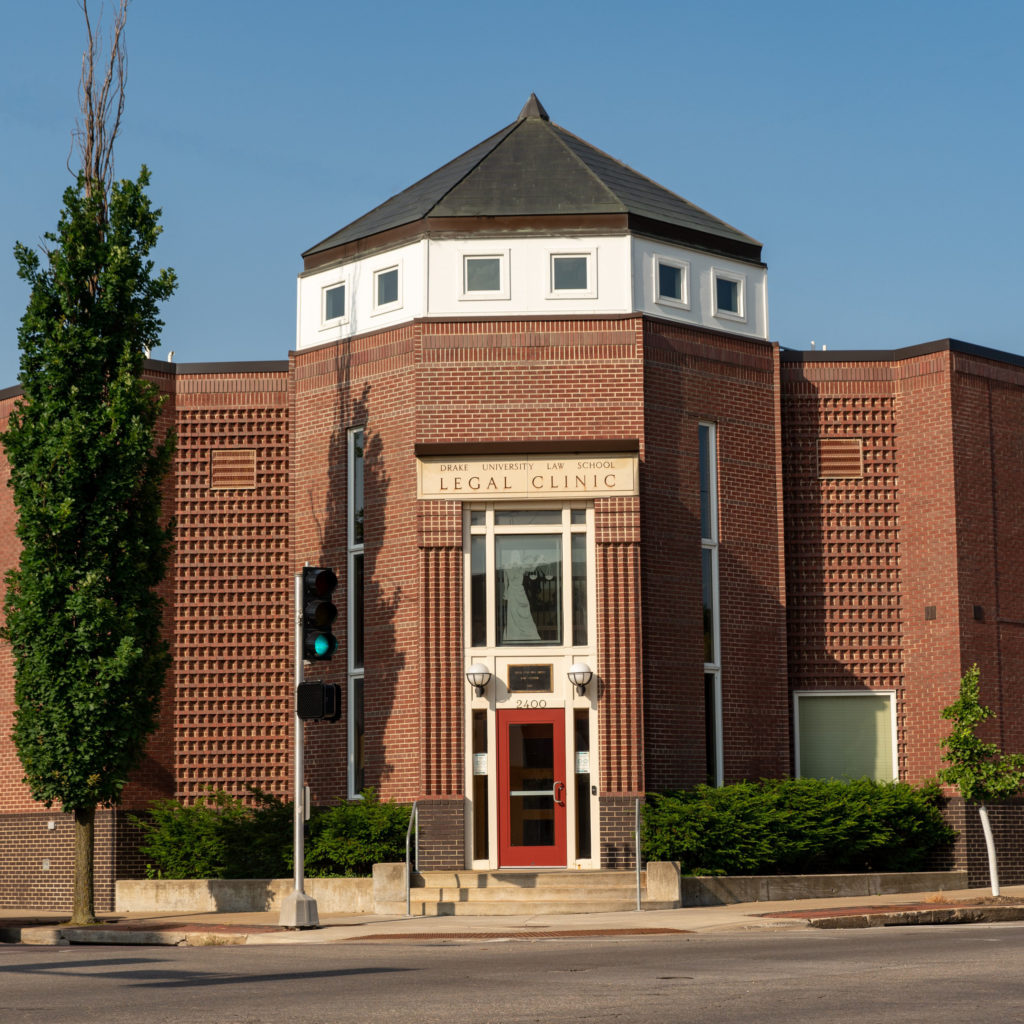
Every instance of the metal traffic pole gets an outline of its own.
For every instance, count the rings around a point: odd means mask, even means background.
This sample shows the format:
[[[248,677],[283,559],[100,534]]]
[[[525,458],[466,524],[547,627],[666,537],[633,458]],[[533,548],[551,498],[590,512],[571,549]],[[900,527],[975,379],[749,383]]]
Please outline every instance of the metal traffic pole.
[[[297,704],[298,688],[303,682],[302,620],[303,612],[303,576],[301,572],[295,576],[294,596],[295,600],[294,633],[295,638],[294,667],[294,727],[295,731],[294,748],[295,752],[294,763],[295,770],[293,799],[294,803],[294,889],[283,901],[279,922],[282,927],[307,928],[319,927],[318,914],[316,900],[304,893],[304,840],[305,818],[304,757],[304,721],[299,718]]]

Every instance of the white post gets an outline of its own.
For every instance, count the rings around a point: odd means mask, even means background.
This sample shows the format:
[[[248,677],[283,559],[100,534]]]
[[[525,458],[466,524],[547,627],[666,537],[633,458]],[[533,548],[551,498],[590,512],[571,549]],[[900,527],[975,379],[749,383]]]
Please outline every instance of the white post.
[[[991,890],[993,896],[1000,896],[1000,889],[994,839],[985,803],[979,803],[979,813],[985,838],[989,867]]]
[[[297,706],[294,712],[295,740],[293,801],[294,805],[294,889],[283,902],[279,922],[282,927],[310,928],[319,926],[316,900],[304,893],[304,838],[305,816],[304,759],[304,722],[298,717]],[[302,626],[303,577],[301,572],[295,576],[295,595],[294,636],[295,661],[294,682],[296,700],[298,695],[297,689],[303,680]]]

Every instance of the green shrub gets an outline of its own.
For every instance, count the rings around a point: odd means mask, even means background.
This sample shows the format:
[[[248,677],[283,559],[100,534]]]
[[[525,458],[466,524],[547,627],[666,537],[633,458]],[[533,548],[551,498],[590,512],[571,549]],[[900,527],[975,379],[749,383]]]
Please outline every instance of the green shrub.
[[[718,788],[700,786],[693,790],[649,795],[643,825],[645,859],[679,861],[687,874],[794,874],[921,870],[933,851],[949,843],[956,835],[945,823],[937,807],[938,789],[935,785],[916,788],[904,783],[880,783],[865,779],[848,782],[808,779],[787,779],[740,783]]]
[[[198,878],[273,878],[289,876],[293,870],[293,805],[253,788],[251,805],[220,790],[210,791],[193,804],[185,806],[171,799],[152,802],[148,816],[131,818],[142,832],[141,852],[147,859],[149,876],[173,879]],[[361,801],[312,810],[305,846],[306,875],[313,877],[369,876],[375,862],[404,860],[409,808],[392,803],[381,803],[373,790],[366,790]]]
[[[362,801],[321,809],[311,816],[306,843],[305,858],[306,874],[311,877],[328,877],[333,876],[364,877],[371,874],[373,863],[404,861],[406,837],[410,811],[409,807],[391,802],[381,803],[373,789],[364,790]]]

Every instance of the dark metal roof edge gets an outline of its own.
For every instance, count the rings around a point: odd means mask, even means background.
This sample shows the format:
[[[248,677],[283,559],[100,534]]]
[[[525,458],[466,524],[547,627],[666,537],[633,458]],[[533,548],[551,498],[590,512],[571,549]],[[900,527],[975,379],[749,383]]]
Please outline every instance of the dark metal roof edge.
[[[147,370],[158,372],[169,372],[175,375],[236,373],[288,373],[290,364],[288,360],[281,360],[193,363],[169,363],[152,360],[147,360],[145,366]]]
[[[944,351],[951,351],[1024,367],[1024,357],[999,350],[951,338],[947,338],[898,349],[858,350],[809,350],[781,349],[781,361],[786,363],[879,362],[908,359]]]
[[[524,455],[565,454],[578,453],[582,454],[624,452],[639,452],[639,438],[610,438],[606,439],[551,441],[539,441],[447,442],[421,442],[414,445],[415,456],[495,455],[514,454]]]
[[[220,362],[198,363],[173,363],[152,359],[145,359],[143,366],[144,371],[151,373],[165,373],[173,376],[195,374],[250,373],[289,373],[290,360]],[[18,384],[0,390],[0,401],[20,397],[23,393],[23,387]]]

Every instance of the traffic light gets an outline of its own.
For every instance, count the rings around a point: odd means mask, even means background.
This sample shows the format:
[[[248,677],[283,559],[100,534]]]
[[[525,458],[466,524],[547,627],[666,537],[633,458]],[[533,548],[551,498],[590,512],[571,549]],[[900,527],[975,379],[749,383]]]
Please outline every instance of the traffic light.
[[[296,690],[296,715],[300,720],[316,720],[339,721],[341,714],[341,689],[339,685],[318,681],[299,684]]]
[[[337,615],[337,610],[330,598],[339,581],[332,569],[306,566],[302,571],[303,610],[302,615],[302,649],[304,659],[310,661],[330,660],[337,647],[337,641],[330,629]]]

